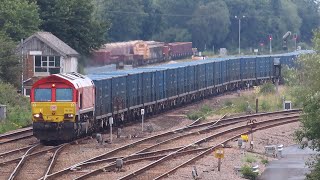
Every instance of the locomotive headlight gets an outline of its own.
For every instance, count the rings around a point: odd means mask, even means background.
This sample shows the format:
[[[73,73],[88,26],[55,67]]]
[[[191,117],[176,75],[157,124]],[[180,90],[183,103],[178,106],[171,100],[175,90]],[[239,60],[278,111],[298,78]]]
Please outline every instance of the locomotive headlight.
[[[72,114],[65,114],[64,117],[67,118],[73,118],[75,116]]]
[[[39,118],[40,116],[40,114],[35,114],[33,115],[35,118]]]

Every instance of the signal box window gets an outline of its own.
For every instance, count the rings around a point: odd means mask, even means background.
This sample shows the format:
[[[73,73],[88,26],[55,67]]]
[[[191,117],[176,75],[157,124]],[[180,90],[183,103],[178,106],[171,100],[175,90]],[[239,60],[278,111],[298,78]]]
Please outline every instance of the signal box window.
[[[50,102],[52,99],[52,94],[51,89],[42,89],[36,88],[34,94],[35,94],[34,97],[35,101],[38,102]]]
[[[35,67],[34,72],[49,72],[51,74],[55,74],[60,73],[60,68],[61,70],[60,63],[60,56],[35,56],[34,61],[34,63]]]
[[[68,102],[72,101],[72,89],[70,88],[58,88],[60,89],[56,89],[56,101],[64,102]]]
[[[25,96],[30,96],[31,93],[31,89],[25,89]]]

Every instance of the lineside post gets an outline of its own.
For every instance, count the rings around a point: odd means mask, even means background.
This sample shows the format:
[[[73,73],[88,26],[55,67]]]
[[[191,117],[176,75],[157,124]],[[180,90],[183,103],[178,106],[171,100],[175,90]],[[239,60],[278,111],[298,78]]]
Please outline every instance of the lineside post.
[[[144,109],[141,109],[142,121],[142,133],[144,130],[144,116],[145,112]]]
[[[112,143],[112,127],[113,121],[113,117],[111,117],[109,118],[110,132],[110,143]]]
[[[222,143],[215,151],[215,154],[214,154],[217,159],[218,157],[218,171],[220,171],[221,167],[221,159],[224,158],[224,151],[223,147],[224,147]]]

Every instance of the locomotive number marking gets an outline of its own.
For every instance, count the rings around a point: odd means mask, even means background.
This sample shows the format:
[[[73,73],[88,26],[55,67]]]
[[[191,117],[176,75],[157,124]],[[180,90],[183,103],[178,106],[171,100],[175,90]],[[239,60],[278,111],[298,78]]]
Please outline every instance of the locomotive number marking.
[[[51,111],[56,111],[57,110],[57,106],[55,105],[51,105],[50,107]]]

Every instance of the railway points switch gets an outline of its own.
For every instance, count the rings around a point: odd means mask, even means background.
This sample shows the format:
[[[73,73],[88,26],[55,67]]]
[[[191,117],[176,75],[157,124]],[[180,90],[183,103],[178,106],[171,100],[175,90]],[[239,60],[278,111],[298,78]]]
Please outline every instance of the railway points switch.
[[[122,168],[123,166],[123,159],[119,159],[121,158],[117,159],[116,160],[116,167],[119,172]]]

